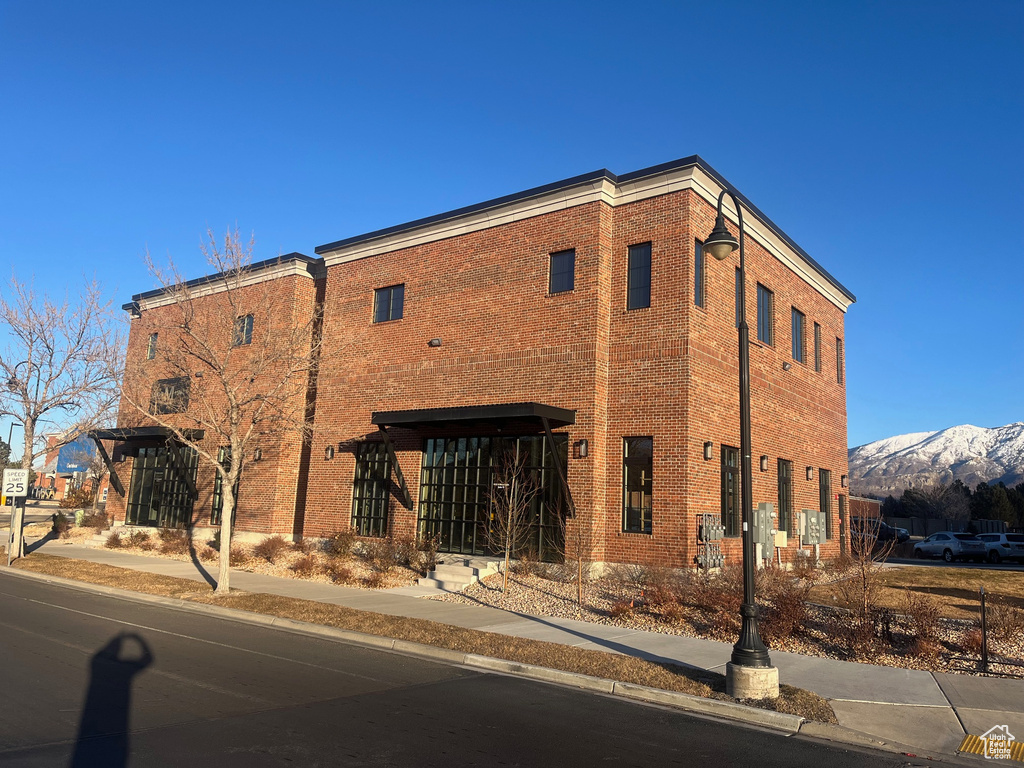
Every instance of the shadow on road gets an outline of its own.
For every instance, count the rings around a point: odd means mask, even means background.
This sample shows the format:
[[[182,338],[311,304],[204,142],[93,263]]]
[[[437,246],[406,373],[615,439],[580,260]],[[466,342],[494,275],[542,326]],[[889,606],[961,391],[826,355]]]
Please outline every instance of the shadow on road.
[[[151,651],[142,637],[133,633],[120,633],[92,656],[90,678],[82,713],[70,768],[124,768],[127,764],[129,749],[129,735],[132,679],[154,661]]]
[[[52,529],[45,534],[45,536],[35,541],[30,543],[26,540],[25,545],[25,553],[29,554],[41,548],[48,542],[58,540],[58,535]]]

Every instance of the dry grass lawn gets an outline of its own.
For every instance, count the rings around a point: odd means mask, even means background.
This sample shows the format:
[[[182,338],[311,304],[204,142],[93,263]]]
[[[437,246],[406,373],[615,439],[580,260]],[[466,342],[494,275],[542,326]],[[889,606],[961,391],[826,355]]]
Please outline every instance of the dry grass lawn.
[[[19,569],[140,592],[183,599],[328,626],[528,664],[636,684],[703,697],[727,700],[724,675],[626,656],[462,628],[425,620],[372,613],[335,605],[259,593],[236,592],[219,598],[203,585],[194,581],[138,572],[107,565],[35,553],[13,564]],[[822,722],[836,723],[834,713],[826,700],[808,691],[784,685],[778,700],[752,703],[757,706],[798,715]]]
[[[984,584],[988,600],[1002,603],[1024,609],[1024,574],[1018,571],[1001,571],[933,566],[908,566],[883,568],[878,577],[882,587],[879,597],[879,605],[899,611],[905,604],[905,591],[911,591],[936,596],[939,600],[943,617],[955,619],[977,619],[980,610],[979,589]],[[823,604],[842,605],[835,585],[825,584],[813,587],[809,599]]]

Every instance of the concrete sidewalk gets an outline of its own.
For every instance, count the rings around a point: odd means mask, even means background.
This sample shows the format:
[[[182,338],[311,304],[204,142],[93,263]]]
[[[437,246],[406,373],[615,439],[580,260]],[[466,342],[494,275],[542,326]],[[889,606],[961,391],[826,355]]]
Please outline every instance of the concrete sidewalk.
[[[810,690],[830,700],[841,726],[928,752],[953,754],[967,733],[980,736],[994,726],[1005,725],[1024,741],[1024,680],[974,677],[860,664],[776,651],[771,654],[782,682]],[[429,620],[479,630],[640,657],[724,673],[732,648],[731,644],[686,637],[626,629],[573,620],[520,614],[491,607],[458,604],[421,599],[437,590],[415,587],[374,591],[236,571],[232,572],[232,588],[342,605],[356,609]],[[47,554],[74,558],[152,573],[214,583],[214,573],[199,564],[46,541],[39,548]]]

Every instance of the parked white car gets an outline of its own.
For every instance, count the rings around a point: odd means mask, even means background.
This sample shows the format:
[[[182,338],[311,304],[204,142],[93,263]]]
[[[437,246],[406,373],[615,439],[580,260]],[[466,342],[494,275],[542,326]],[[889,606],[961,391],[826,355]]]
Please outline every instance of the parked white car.
[[[940,557],[947,562],[953,562],[957,560],[972,560],[980,562],[987,558],[986,544],[973,534],[946,532],[938,532],[915,544],[914,549],[915,556],[919,558]]]
[[[993,563],[999,563],[1002,559],[1024,561],[1024,534],[990,533],[992,534],[979,534],[978,538],[984,542],[986,547],[988,560]]]

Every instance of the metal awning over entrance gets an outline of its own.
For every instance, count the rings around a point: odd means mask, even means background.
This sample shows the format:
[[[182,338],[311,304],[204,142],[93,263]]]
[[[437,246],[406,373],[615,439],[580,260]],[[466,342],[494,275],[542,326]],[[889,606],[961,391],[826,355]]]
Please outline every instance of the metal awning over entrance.
[[[534,402],[524,403],[466,406],[379,412],[373,412],[371,423],[380,427],[395,427],[409,429],[436,428],[442,429],[451,427],[468,428],[483,427],[500,428],[504,431],[517,430],[525,432],[544,430],[546,425],[554,429],[575,424],[575,411]]]
[[[95,443],[108,471],[110,484],[122,498],[125,494],[124,486],[111,459],[102,443],[103,440],[132,444],[139,446],[153,446],[166,444],[170,451],[172,461],[181,474],[194,499],[197,495],[194,484],[184,467],[184,461],[176,444],[174,431],[166,427],[154,426],[141,427],[93,430],[87,433]],[[201,440],[204,436],[204,429],[186,429],[180,431],[187,440]]]

